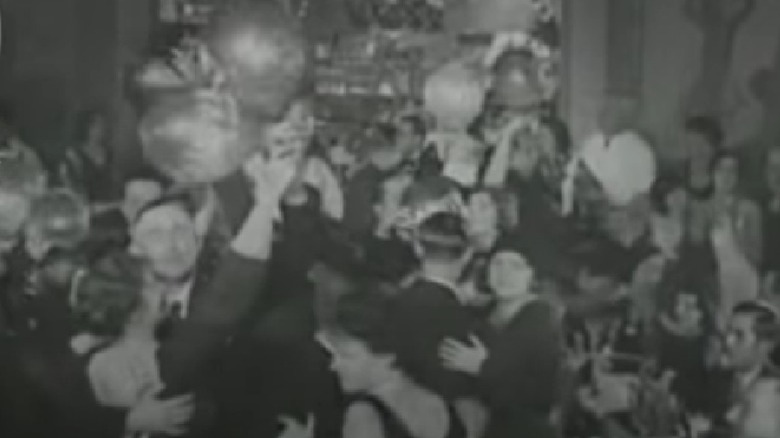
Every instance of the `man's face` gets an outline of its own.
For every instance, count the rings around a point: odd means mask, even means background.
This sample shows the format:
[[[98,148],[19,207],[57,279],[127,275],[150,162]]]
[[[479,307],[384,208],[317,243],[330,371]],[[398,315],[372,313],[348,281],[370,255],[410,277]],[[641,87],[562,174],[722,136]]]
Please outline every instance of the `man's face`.
[[[143,213],[134,226],[132,232],[132,248],[135,253],[146,260],[150,265],[155,274],[163,278],[176,279],[184,277],[194,269],[198,256],[200,245],[200,238],[193,218],[179,204],[165,204]]]
[[[710,164],[714,155],[714,148],[705,137],[698,133],[694,132],[686,132],[684,139],[687,157],[695,166],[706,167]]]
[[[727,353],[730,365],[737,371],[751,371],[762,364],[764,357],[765,347],[756,335],[754,325],[754,316],[745,314],[736,314],[731,319],[726,339],[726,345]]]

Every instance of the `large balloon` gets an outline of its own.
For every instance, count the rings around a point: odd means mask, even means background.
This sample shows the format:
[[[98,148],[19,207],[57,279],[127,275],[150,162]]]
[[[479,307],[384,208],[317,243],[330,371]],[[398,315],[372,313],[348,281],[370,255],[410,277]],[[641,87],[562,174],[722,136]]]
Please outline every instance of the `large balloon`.
[[[476,70],[460,62],[454,61],[442,66],[427,79],[424,89],[424,107],[436,120],[437,130],[444,131],[465,131],[481,112],[484,102],[485,92],[484,77]]]
[[[87,238],[89,231],[90,214],[88,204],[74,193],[66,189],[55,189],[34,200],[26,226],[26,242],[27,248],[31,255],[42,256],[50,247],[67,248],[72,248]]]
[[[168,98],[160,102],[149,110],[141,122],[139,131],[144,156],[153,166],[176,182],[186,184],[215,182],[235,172],[258,147],[264,125],[256,123],[246,123],[239,115],[231,100],[219,95],[207,93],[191,93]]]
[[[262,119],[282,117],[290,101],[302,86],[307,73],[308,49],[303,36],[295,21],[274,3],[244,4],[226,11],[216,17],[207,32],[206,38],[209,51],[215,58],[224,76],[223,80],[228,92],[237,100],[242,110]]]

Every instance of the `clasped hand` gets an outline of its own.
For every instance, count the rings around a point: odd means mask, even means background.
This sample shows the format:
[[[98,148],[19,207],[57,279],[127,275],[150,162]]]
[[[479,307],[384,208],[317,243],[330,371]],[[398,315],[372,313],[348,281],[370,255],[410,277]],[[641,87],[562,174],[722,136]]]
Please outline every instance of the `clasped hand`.
[[[451,370],[474,375],[479,374],[485,361],[488,356],[488,352],[485,346],[479,338],[474,335],[470,335],[469,340],[470,344],[449,338],[444,340],[439,347],[439,355],[443,362],[444,367]]]

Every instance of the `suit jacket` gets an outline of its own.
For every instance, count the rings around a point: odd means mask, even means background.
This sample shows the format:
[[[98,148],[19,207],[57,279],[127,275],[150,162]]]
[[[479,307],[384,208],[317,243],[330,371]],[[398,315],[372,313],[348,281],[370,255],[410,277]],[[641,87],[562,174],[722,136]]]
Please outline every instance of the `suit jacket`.
[[[491,411],[491,423],[485,436],[490,438],[507,437],[555,437],[555,432],[549,420],[549,415],[558,398],[563,355],[563,341],[552,306],[540,300],[529,303],[514,316],[508,325],[489,339],[488,348],[490,352],[482,367],[479,377],[480,386]]]
[[[446,286],[422,279],[416,282],[397,296],[394,305],[392,320],[393,339],[397,342],[399,363],[403,370],[415,381],[449,400],[476,395],[476,380],[466,375],[445,369],[439,356],[439,346],[444,339],[451,338],[467,341],[469,335],[478,330],[476,319],[469,310],[459,302],[453,291],[449,290]]]

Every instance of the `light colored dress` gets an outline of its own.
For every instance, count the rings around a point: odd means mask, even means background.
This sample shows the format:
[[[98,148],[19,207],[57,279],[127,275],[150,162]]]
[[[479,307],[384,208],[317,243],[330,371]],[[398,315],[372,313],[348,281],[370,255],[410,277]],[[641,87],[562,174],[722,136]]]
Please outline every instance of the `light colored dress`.
[[[722,323],[728,320],[733,309],[736,305],[744,301],[755,300],[759,295],[761,285],[759,275],[755,267],[747,258],[739,244],[737,233],[737,225],[732,216],[723,216],[714,226],[711,232],[711,240],[717,262],[719,287],[720,291],[719,318]]]
[[[128,338],[119,341],[94,355],[90,361],[87,371],[96,400],[102,405],[108,407],[128,409],[136,405],[148,392],[160,387],[162,383],[156,356],[158,343]],[[134,437],[144,436],[128,431],[124,437]]]

